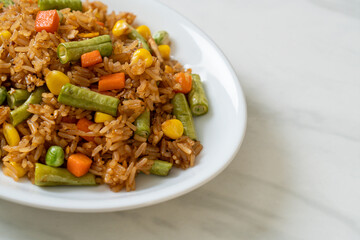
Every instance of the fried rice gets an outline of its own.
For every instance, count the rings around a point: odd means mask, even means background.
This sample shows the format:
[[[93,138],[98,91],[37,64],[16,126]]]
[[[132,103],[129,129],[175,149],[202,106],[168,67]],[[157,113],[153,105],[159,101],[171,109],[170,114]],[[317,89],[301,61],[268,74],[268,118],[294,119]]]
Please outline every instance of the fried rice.
[[[63,72],[69,77],[71,84],[97,91],[96,86],[101,76],[122,72],[126,74],[125,88],[121,90],[112,90],[109,94],[120,99],[117,118],[111,121],[92,124],[86,133],[78,129],[75,123],[63,122],[64,118],[83,119],[81,118],[93,119],[93,112],[65,105],[58,102],[56,96],[50,92],[42,93],[42,104],[31,104],[28,109],[33,115],[16,127],[20,135],[20,143],[15,146],[8,146],[2,131],[0,130],[1,155],[3,164],[2,169],[4,174],[18,181],[19,177],[10,162],[17,162],[26,172],[26,176],[34,183],[35,163],[44,163],[47,149],[54,145],[61,146],[65,152],[65,160],[73,153],[83,153],[93,160],[89,172],[95,175],[97,184],[108,184],[111,190],[116,192],[122,189],[128,191],[135,190],[136,184],[135,179],[138,173],[148,174],[153,161],[158,159],[170,162],[176,167],[184,169],[194,166],[196,157],[202,149],[201,143],[184,136],[173,141],[165,136],[160,125],[166,120],[173,118],[171,100],[175,94],[174,74],[186,71],[181,64],[174,60],[165,60],[155,56],[152,66],[145,69],[144,64],[130,65],[131,56],[139,47],[138,41],[129,39],[125,36],[115,38],[110,32],[116,21],[123,19],[129,24],[133,24],[136,16],[130,12],[108,13],[108,7],[100,2],[83,2],[83,12],[61,9],[64,19],[57,32],[53,33],[34,31],[35,18],[39,8],[35,0],[15,0],[15,5],[0,9],[0,30],[8,30],[11,34],[9,40],[1,37],[0,58],[0,84],[8,89],[15,88],[32,92],[35,88],[45,85],[45,76],[49,71],[56,70]],[[82,33],[92,33],[97,32],[101,35],[108,34],[112,37],[113,51],[112,56],[103,58],[103,62],[88,68],[83,68],[80,63],[60,64],[56,51],[59,44],[64,42],[84,40]],[[134,122],[146,109],[151,110],[151,133],[148,139],[134,134],[136,128]],[[9,122],[10,108],[6,106],[0,106],[0,125]],[[165,64],[173,68],[173,73],[164,72]],[[94,141],[86,141],[81,136],[94,137]],[[104,22],[104,26],[97,24],[98,21]]]

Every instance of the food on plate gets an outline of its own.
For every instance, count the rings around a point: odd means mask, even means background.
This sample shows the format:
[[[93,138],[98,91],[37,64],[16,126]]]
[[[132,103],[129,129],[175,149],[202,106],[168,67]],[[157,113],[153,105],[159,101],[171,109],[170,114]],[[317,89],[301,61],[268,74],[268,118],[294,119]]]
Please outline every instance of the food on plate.
[[[4,174],[16,180],[26,177],[37,186],[50,186],[71,185],[92,186],[100,184],[107,184],[111,190],[116,192],[122,189],[129,191],[136,189],[135,179],[138,174],[150,174],[160,176],[170,175],[173,167],[186,169],[195,165],[195,158],[203,148],[197,137],[193,117],[206,114],[208,110],[208,101],[199,75],[193,74],[191,69],[186,69],[171,56],[170,33],[161,30],[152,35],[150,25],[139,25],[134,22],[136,16],[130,12],[109,13],[106,5],[100,2],[83,2],[79,0],[2,0],[0,4],[0,100],[0,137],[2,168]]]
[[[188,95],[188,102],[190,106],[191,111],[193,115],[198,116],[206,114],[208,111],[208,101],[202,83],[198,74],[192,74],[192,88]]]
[[[173,110],[172,112],[178,120],[180,120],[183,126],[184,130],[184,135],[189,137],[191,139],[196,141],[197,137],[193,119],[192,114],[188,105],[188,103],[186,97],[183,93],[176,93],[171,102],[173,106]]]

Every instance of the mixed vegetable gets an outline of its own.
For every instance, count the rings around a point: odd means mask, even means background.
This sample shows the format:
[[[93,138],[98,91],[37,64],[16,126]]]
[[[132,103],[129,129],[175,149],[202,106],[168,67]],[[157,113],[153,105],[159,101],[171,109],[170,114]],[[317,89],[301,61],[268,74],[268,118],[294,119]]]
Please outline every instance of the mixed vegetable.
[[[82,11],[82,4],[81,0],[38,0],[38,5],[41,11],[46,10],[56,9],[58,10],[66,8],[70,8],[71,10],[78,11]]]
[[[135,133],[136,134],[147,139],[149,136],[151,131],[150,126],[150,112],[147,108],[135,121],[136,130]]]
[[[59,58],[59,61],[63,64],[67,63],[71,61],[77,61],[81,59],[83,54],[87,54],[88,53],[96,50],[100,53],[101,57],[110,56],[112,53],[113,48],[112,47],[111,37],[108,35],[104,35],[81,41],[73,42],[67,42],[59,44],[57,49],[57,53]],[[88,61],[93,56],[89,56],[84,58]]]
[[[95,142],[95,137],[86,135],[94,123],[110,122],[118,118],[118,110],[120,103],[119,97],[102,94],[103,92],[115,90],[119,91],[126,87],[126,76],[125,71],[99,77],[97,92],[95,91],[72,84],[69,77],[61,71],[54,70],[48,72],[45,77],[46,86],[36,88],[32,93],[22,89],[12,89],[8,90],[4,87],[0,87],[0,105],[6,101],[11,110],[10,115],[10,123],[4,123],[2,131],[9,146],[17,146],[20,141],[20,136],[16,126],[27,119],[32,115],[27,109],[33,104],[40,104],[42,100],[42,94],[49,91],[57,97],[58,102],[69,106],[94,112],[93,122],[85,117],[78,120],[62,118],[64,122],[75,123],[78,130],[84,132],[83,140],[90,142]],[[152,35],[148,26],[144,25],[135,28],[127,23],[124,18],[115,23],[111,31],[112,35],[99,35],[99,33],[83,33],[78,35],[87,40],[62,42],[57,47],[58,60],[62,64],[71,64],[75,62],[80,62],[83,68],[89,68],[103,62],[103,57],[111,56],[113,52],[112,38],[127,36],[128,39],[138,40],[138,48],[131,56],[130,66],[143,61],[146,69],[154,64],[154,56],[158,57],[161,61],[170,59],[171,48],[169,34],[165,31],[159,31]],[[208,101],[199,75],[191,74],[191,70],[186,72],[178,72],[172,77],[176,83],[173,89],[176,93],[171,101],[173,108],[172,113],[176,118],[165,120],[160,127],[166,137],[173,140],[178,139],[184,135],[196,141],[197,137],[194,124],[193,116],[199,116],[208,113]],[[94,161],[82,153],[75,153],[65,159],[64,148],[55,145],[48,148],[46,153],[45,164],[36,163],[35,172],[35,184],[39,186],[74,185],[96,185],[95,176],[88,171]],[[64,18],[63,14],[58,10],[69,8],[73,11],[82,11],[82,2],[78,0],[38,0],[40,10],[36,16],[35,29],[38,33],[44,31],[51,33],[56,33]],[[146,139],[151,135],[151,111],[147,108],[134,122],[135,129],[134,134]],[[172,163],[160,160],[154,160],[150,170],[151,174],[162,176],[168,175],[172,167]],[[16,171],[19,178],[27,173],[17,162],[9,162]],[[164,65],[163,72],[173,76],[174,69],[168,65]],[[1,31],[0,39],[9,39],[12,34],[8,31]],[[14,3],[10,0],[1,0],[5,8]],[[104,26],[103,22],[98,21],[99,26]]]
[[[40,88],[35,89],[35,91],[31,93],[27,100],[21,105],[12,111],[10,113],[10,119],[11,123],[13,126],[17,126],[17,125],[25,120],[30,116],[31,116],[31,113],[26,110],[28,109],[30,104],[39,104],[42,100],[42,93],[46,92],[45,91],[45,87],[38,87]]]

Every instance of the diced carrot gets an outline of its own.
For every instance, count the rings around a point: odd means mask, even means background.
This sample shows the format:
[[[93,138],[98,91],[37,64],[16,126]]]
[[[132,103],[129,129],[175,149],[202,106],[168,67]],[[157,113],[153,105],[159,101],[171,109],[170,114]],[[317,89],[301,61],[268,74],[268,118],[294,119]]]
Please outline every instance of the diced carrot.
[[[74,117],[67,116],[63,117],[62,117],[61,121],[65,123],[76,123],[77,121],[78,120]]]
[[[175,89],[175,92],[180,92],[186,94],[190,92],[192,88],[192,79],[191,74],[182,72],[175,74],[175,81],[180,84],[180,89]]]
[[[59,23],[60,19],[58,14],[56,10],[49,10],[47,11],[39,11],[37,14],[35,22],[35,29],[37,32],[41,32],[43,30],[52,33],[56,32],[59,26]]]
[[[104,22],[96,21],[97,24],[101,26],[104,26],[106,24],[102,23]]]
[[[86,174],[89,170],[91,166],[92,162],[92,160],[88,157],[85,155],[81,153],[76,153],[69,156],[67,162],[67,168],[69,172],[70,172],[77,177],[80,177]]]
[[[98,86],[99,91],[116,90],[114,89],[118,90],[123,89],[125,86],[125,74],[123,73],[117,73],[109,75],[103,76],[100,79]]]
[[[90,125],[94,124],[93,122],[85,118],[80,119],[77,123],[77,128],[80,130],[84,132],[88,132],[90,131],[89,128]],[[94,137],[92,136],[80,136],[84,139],[88,141],[94,141]]]
[[[94,137],[92,136],[81,136],[82,138],[89,142],[93,142],[94,141]]]
[[[82,67],[89,67],[97,64],[102,62],[102,58],[99,50],[94,50],[94,51],[86,53],[81,55],[81,63]]]

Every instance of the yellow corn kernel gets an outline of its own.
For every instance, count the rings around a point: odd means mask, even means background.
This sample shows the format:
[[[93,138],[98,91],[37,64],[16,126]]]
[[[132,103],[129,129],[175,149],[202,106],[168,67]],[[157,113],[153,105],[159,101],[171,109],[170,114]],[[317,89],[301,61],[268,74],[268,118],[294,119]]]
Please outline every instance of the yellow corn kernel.
[[[183,131],[184,131],[183,125],[180,120],[176,119],[170,119],[172,120],[167,120],[164,122],[161,125],[163,133],[168,137],[172,139],[176,139],[181,137],[183,135]]]
[[[136,28],[137,32],[138,32],[146,39],[147,39],[151,36],[151,32],[149,28],[149,27],[146,26],[146,25],[142,25]]]
[[[161,55],[163,59],[167,60],[171,57],[170,56],[171,49],[169,45],[159,45],[158,48]]]
[[[14,146],[18,145],[20,141],[20,137],[18,132],[14,126],[10,124],[5,122],[3,125],[3,133],[8,144],[8,145],[13,146]]]
[[[136,64],[140,59],[144,61],[145,61],[145,65],[146,67],[150,67],[152,65],[153,61],[153,59],[151,53],[147,50],[142,48],[137,50],[133,53],[133,55],[131,59],[131,64]]]
[[[17,177],[19,178],[23,177],[26,173],[26,171],[20,164],[16,162],[11,162],[11,161],[9,162],[11,166],[10,168],[12,167]]]
[[[107,114],[100,112],[96,112],[94,118],[95,123],[102,123],[106,121],[111,121],[115,119],[115,118],[108,114]]]
[[[56,70],[53,70],[48,73],[45,78],[46,84],[51,93],[52,93],[55,95],[59,95],[60,92],[63,85],[64,85],[71,82],[68,76],[61,72]]]
[[[118,37],[122,35],[127,33],[129,29],[129,27],[126,21],[124,20],[120,20],[116,22],[112,30],[113,35]]]
[[[12,35],[9,31],[5,30],[4,30],[0,32],[0,37],[1,35],[0,40],[0,42],[2,42],[1,38],[5,39],[10,39],[11,35]]]
[[[168,65],[165,65],[165,70],[164,68],[165,73],[173,73],[174,71],[172,67]]]
[[[99,36],[99,32],[93,32],[89,33],[79,33],[78,36],[82,38],[90,38],[94,37]]]

